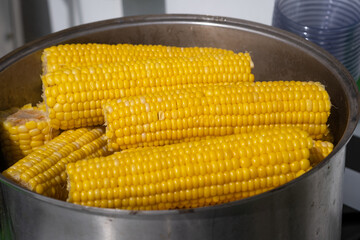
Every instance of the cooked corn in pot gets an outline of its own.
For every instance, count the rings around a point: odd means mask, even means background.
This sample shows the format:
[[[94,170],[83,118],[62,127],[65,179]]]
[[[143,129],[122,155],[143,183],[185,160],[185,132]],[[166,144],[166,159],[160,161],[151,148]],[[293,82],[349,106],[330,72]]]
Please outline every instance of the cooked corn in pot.
[[[133,149],[116,153],[110,156],[71,163],[67,165],[69,196],[67,201],[82,205],[111,208],[118,208],[134,210],[154,210],[202,207],[237,200],[267,191],[290,181],[311,169],[309,158],[313,142],[308,133],[295,127],[261,130],[256,132],[233,135],[171,145]]]
[[[45,49],[42,56],[43,66],[42,82],[44,103],[38,106],[42,119],[53,132],[65,131],[47,143],[31,142],[25,135],[38,139],[38,131],[33,119],[23,114],[12,114],[19,109],[14,109],[1,113],[4,128],[13,138],[36,148],[19,156],[20,160],[4,171],[3,175],[30,190],[43,195],[81,205],[134,210],[159,210],[203,207],[238,200],[265,192],[288,182],[308,171],[328,155],[333,149],[332,143],[327,141],[329,134],[327,123],[331,106],[330,98],[323,85],[317,82],[278,81],[274,82],[254,82],[254,76],[251,71],[254,65],[249,54],[214,48],[185,48],[155,45],[109,44],[65,44]],[[33,108],[29,105],[22,108]]]
[[[133,147],[156,146],[197,139],[207,136],[219,136],[254,131],[258,129],[269,128],[277,126],[297,126],[309,132],[312,137],[319,139],[328,134],[327,122],[331,106],[329,96],[324,87],[320,83],[314,82],[276,81],[278,82],[247,82],[224,86],[211,86],[171,91],[164,91],[152,94],[123,98],[112,101],[104,105],[104,112],[106,119],[106,132],[111,150],[119,150]]]

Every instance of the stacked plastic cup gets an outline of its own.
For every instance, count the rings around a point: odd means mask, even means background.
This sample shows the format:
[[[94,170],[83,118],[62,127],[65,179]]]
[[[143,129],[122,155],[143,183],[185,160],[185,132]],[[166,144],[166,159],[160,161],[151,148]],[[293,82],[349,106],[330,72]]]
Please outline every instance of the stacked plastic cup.
[[[272,23],[273,26],[296,34],[322,47],[338,59],[347,69],[356,81],[360,79],[360,0],[276,0],[274,8]]]

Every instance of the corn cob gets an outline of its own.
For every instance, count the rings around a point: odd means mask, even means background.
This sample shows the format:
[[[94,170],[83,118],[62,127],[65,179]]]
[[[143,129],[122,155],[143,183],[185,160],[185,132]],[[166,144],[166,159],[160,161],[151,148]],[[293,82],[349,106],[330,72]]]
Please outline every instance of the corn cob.
[[[90,44],[69,44],[54,46],[44,49],[41,59],[43,63],[43,70],[44,74],[68,68],[80,67],[90,65],[117,62],[125,62],[137,60],[142,60],[156,58],[181,57],[188,56],[194,56],[212,54],[220,54],[235,55],[233,51],[218,48],[196,47],[177,47],[173,46],[151,45],[114,44],[99,44],[94,43]],[[244,56],[250,60],[250,56],[246,53]]]
[[[12,110],[3,112],[1,118],[0,140],[3,154],[8,167],[17,161],[30,153],[37,147],[41,146],[59,134],[59,130],[54,130],[50,128],[46,115],[45,106],[42,102],[36,106],[32,106],[31,104],[27,104],[20,109],[13,108]]]
[[[332,151],[334,147],[333,143],[332,143],[328,141],[316,140],[318,141],[314,141],[314,145],[313,146],[310,150],[310,161],[313,167],[319,163],[329,155]]]
[[[82,159],[92,158],[107,155],[106,143],[106,139],[103,128],[95,128],[93,129],[81,128],[79,129],[66,131],[44,145],[38,148],[3,172],[4,176],[14,181],[20,185],[30,190],[43,195],[61,200],[65,200],[67,196],[66,184],[67,182],[65,170],[66,164]]]
[[[222,84],[241,81],[254,81],[254,77],[251,73],[250,61],[237,55],[211,56],[205,55],[191,58],[182,57],[161,59],[151,59],[144,61],[137,61],[130,64],[112,63],[60,71],[47,74],[42,76],[44,91],[44,99],[47,105],[50,120],[50,124],[53,128],[66,130],[74,128],[99,125],[104,123],[104,117],[102,111],[102,105],[110,100],[130,96],[149,93],[169,89],[178,89],[196,86],[202,86],[215,83]]]
[[[212,138],[194,142],[187,142],[159,147],[148,147],[122,151],[109,156],[71,163],[67,165],[69,197],[68,202],[89,206],[135,210],[151,210],[174,209],[202,207],[237,200],[258,194],[287,183],[310,169],[309,150],[313,146],[313,141],[306,132],[293,127],[280,129],[276,128],[249,133]]]
[[[276,126],[297,126],[309,132],[312,137],[319,138],[327,134],[327,120],[330,113],[330,102],[328,94],[321,84],[313,82],[290,82],[281,81],[275,82],[237,83],[237,85],[221,86],[211,86],[173,91],[163,91],[157,93],[114,100],[104,105],[104,112],[106,119],[108,141],[110,149],[115,151],[133,147],[156,146],[192,140],[208,136],[226,135],[254,131],[258,129],[269,128]]]

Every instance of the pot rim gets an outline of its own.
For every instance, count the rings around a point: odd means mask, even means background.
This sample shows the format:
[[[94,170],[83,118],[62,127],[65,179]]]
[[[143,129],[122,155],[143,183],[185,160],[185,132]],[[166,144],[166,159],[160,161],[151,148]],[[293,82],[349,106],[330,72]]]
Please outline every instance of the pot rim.
[[[226,28],[234,28],[272,37],[285,43],[295,45],[302,50],[310,54],[329,69],[338,79],[342,79],[341,83],[349,100],[349,104],[347,124],[345,130],[331,154],[311,170],[299,177],[283,185],[266,192],[247,198],[227,203],[212,206],[189,209],[173,210],[163,210],[137,211],[117,209],[110,209],[82,206],[43,196],[17,185],[13,182],[0,174],[0,182],[15,190],[23,192],[27,196],[46,203],[71,210],[85,212],[90,214],[105,215],[113,217],[120,217],[130,215],[148,216],[169,215],[209,211],[210,210],[219,210],[254,201],[260,198],[272,195],[284,190],[296,184],[325,166],[349,141],[354,131],[359,120],[360,114],[359,108],[360,104],[360,97],[357,86],[351,75],[341,63],[333,56],[318,46],[296,35],[274,27],[241,19],[218,16],[191,14],[165,14],[161,15],[146,15],[117,18],[94,22],[73,27],[47,35],[24,45],[12,51],[0,59],[0,72],[24,57],[51,45],[58,44],[76,37],[82,36],[89,32],[100,31],[138,25],[164,24],[168,23],[175,24],[194,24],[207,25]]]

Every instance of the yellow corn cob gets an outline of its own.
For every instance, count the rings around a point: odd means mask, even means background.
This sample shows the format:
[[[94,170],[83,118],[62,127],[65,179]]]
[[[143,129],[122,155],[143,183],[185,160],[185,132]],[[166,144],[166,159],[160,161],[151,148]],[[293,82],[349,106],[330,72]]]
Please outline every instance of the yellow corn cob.
[[[112,101],[104,105],[107,128],[107,134],[110,149],[117,150],[133,147],[156,146],[186,141],[207,136],[215,136],[254,131],[258,129],[269,128],[276,126],[297,126],[307,131],[313,138],[320,138],[328,132],[326,123],[330,112],[330,102],[328,94],[321,84],[313,82],[290,82],[280,81],[278,82],[268,82],[240,83],[236,85],[220,86],[211,86],[173,91],[164,91],[147,95],[124,98]]]
[[[20,109],[14,109],[2,113],[1,120],[0,140],[3,154],[8,167],[17,161],[30,153],[37,147],[41,146],[59,134],[59,130],[53,130],[49,125],[48,118],[46,117],[45,104],[41,103],[34,107],[30,104],[25,105]]]
[[[210,54],[222,54],[235,55],[233,51],[218,48],[196,47],[177,47],[173,46],[151,45],[114,44],[100,44],[93,43],[89,44],[69,44],[54,46],[45,49],[42,54],[43,70],[45,74],[63,69],[98,64],[117,62],[124,62],[138,60],[142,60],[154,58],[183,57],[184,56],[194,56]],[[249,53],[244,55],[245,56],[250,59]]]
[[[42,76],[44,91],[44,99],[47,105],[51,126],[56,129],[63,129],[63,130],[81,127],[100,125],[104,123],[104,119],[102,111],[102,105],[108,101],[128,96],[132,96],[154,92],[166,89],[178,89],[196,86],[200,86],[217,83],[222,84],[241,81],[253,81],[255,77],[251,73],[250,61],[237,55],[211,56],[205,55],[203,56],[188,58],[183,57],[160,59],[152,59],[144,61],[137,61],[130,65],[115,63],[66,70],[50,73]]]
[[[314,141],[314,145],[313,146],[310,150],[310,159],[312,166],[313,166],[319,163],[329,155],[332,151],[334,147],[333,143],[332,143],[328,141],[316,140],[318,141]]]
[[[78,204],[97,207],[113,208],[135,210],[151,210],[174,209],[202,207],[237,200],[258,194],[284,184],[307,171],[310,167],[309,150],[313,144],[312,138],[304,131],[292,127],[278,129],[276,128],[249,133],[212,138],[199,141],[182,143],[157,147],[138,148],[133,150],[127,150],[105,157],[70,163],[67,166],[69,196],[67,201]]]
[[[66,164],[82,159],[92,158],[107,155],[106,143],[106,139],[103,128],[95,128],[93,129],[82,128],[75,130],[69,130],[62,133],[60,135],[41,147],[38,148],[3,172],[3,175],[28,189],[43,195],[63,200],[67,199],[66,180],[66,175],[65,170]]]

